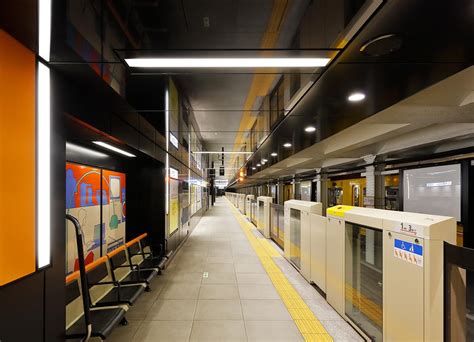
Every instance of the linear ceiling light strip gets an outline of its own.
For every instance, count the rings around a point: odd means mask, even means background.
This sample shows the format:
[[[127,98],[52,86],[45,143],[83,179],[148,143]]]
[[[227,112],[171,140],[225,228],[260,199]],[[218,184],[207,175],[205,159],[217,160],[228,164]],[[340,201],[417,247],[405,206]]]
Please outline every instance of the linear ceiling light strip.
[[[188,69],[203,68],[313,68],[326,66],[330,60],[329,58],[130,58],[125,60],[129,67],[144,68],[184,68]]]

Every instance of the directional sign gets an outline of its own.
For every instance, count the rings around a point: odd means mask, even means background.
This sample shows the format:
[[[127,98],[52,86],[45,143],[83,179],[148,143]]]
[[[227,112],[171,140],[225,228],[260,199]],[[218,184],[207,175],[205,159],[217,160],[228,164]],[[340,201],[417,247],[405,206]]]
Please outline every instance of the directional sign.
[[[394,242],[394,256],[404,261],[418,266],[423,268],[423,246],[415,243],[408,242],[403,240],[395,239]]]

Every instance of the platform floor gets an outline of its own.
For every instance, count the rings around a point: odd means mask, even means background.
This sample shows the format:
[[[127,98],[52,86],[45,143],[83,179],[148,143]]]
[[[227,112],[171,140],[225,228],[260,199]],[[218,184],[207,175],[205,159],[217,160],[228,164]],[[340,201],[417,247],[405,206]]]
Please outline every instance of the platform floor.
[[[301,341],[306,340],[363,341],[353,328],[336,313],[313,287],[309,285],[289,263],[279,255],[275,244],[264,245],[265,251],[259,250],[261,234],[256,230],[245,226],[244,217],[234,209],[225,198],[218,198],[216,205],[208,210],[162,276],[156,278],[152,285],[152,291],[143,295],[127,314],[129,326],[118,326],[107,341],[277,341]],[[304,334],[306,327],[300,323],[309,321],[298,321],[294,310],[290,315],[289,302],[283,295],[279,283],[284,283],[296,291],[308,309],[304,316],[311,315],[318,334]],[[268,271],[274,266],[281,278],[275,287],[275,274]],[[270,258],[261,259],[269,250]]]

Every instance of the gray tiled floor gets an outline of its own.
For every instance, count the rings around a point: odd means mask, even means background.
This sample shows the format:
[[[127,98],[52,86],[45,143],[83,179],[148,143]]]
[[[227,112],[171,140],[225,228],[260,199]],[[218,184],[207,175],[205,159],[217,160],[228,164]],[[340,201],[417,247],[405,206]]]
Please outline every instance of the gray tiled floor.
[[[136,304],[126,313],[130,325],[117,327],[107,340],[112,342],[123,341],[303,341],[302,337],[291,317],[230,209],[220,198],[215,206],[208,211],[163,274],[153,281],[151,292],[143,294]],[[362,341],[359,336],[325,301],[284,258],[276,258],[275,262],[285,274],[298,292],[336,341]]]

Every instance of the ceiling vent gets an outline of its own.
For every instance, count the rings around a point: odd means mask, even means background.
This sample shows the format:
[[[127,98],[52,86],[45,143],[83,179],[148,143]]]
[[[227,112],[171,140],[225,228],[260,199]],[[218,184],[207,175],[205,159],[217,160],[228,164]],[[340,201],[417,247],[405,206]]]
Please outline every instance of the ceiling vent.
[[[360,52],[364,53],[364,54],[369,56],[376,57],[387,55],[399,50],[402,46],[402,38],[395,34],[385,34],[387,35],[382,35],[372,39],[367,42],[360,48]]]

